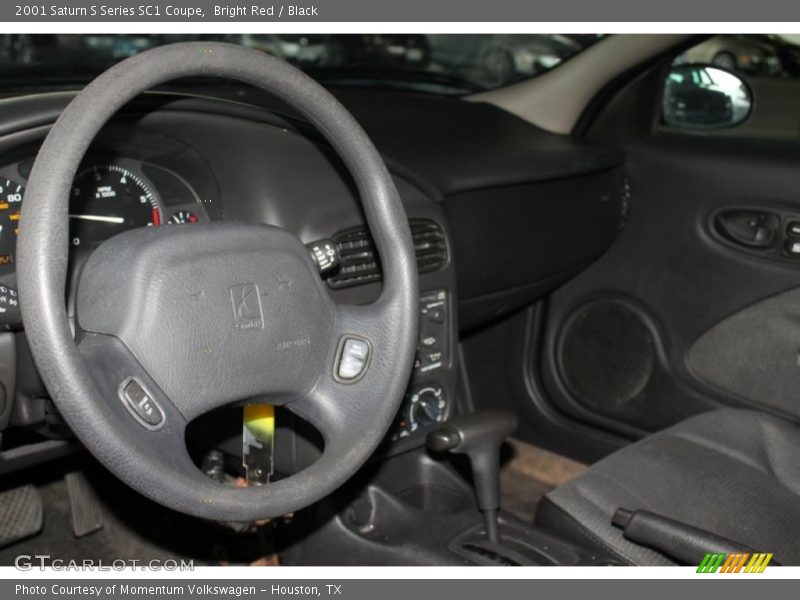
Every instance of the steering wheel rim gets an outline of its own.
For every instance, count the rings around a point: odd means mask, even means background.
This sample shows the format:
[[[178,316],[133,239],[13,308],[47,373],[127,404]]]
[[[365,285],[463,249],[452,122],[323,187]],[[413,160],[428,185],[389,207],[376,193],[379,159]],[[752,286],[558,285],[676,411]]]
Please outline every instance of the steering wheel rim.
[[[363,130],[341,104],[321,86],[292,66],[262,53],[230,44],[193,42],[158,47],[125,60],[99,76],[74,98],[51,129],[32,168],[23,205],[18,242],[18,281],[23,320],[35,363],[52,397],[69,426],[100,462],[137,491],[174,510],[209,519],[247,521],[273,517],[305,507],[332,492],[352,475],[375,450],[395,416],[410,375],[416,345],[418,288],[414,250],[404,209],[387,167]],[[192,76],[222,77],[252,84],[282,99],[315,125],[343,160],[354,179],[382,262],[383,289],[376,303],[359,307],[334,305],[301,244],[292,234],[274,227],[222,223],[173,229],[155,228],[125,232],[103,243],[88,260],[79,287],[76,321],[85,333],[77,346],[70,329],[64,299],[67,276],[69,192],[76,172],[95,135],[124,104],[144,91],[173,79]],[[322,456],[305,470],[270,485],[241,489],[219,483],[203,475],[190,459],[183,438],[186,425],[199,414],[230,403],[234,392],[263,397],[287,407],[319,429],[326,443]],[[232,287],[252,281],[269,282],[276,276],[294,284],[295,295],[282,299],[275,294],[260,309],[262,324],[257,332],[236,331],[236,314],[231,316]],[[125,375],[138,377],[165,415],[165,425],[154,431],[138,424],[118,395]],[[342,381],[336,373],[342,341],[349,336],[369,341],[370,355],[365,372],[355,381]],[[190,337],[169,346],[175,363],[163,367],[165,352],[146,350],[148,342],[178,336],[165,317],[181,318],[183,309],[202,322]],[[237,377],[204,377],[214,364],[192,354],[202,332]],[[185,373],[199,373],[205,387],[192,397],[206,398],[199,406],[174,383]],[[189,305],[184,291],[201,284],[208,303],[203,311]],[[210,243],[221,258],[191,256],[188,248]],[[241,380],[241,368],[259,366],[258,385]],[[185,288],[166,283],[170,269],[177,269]],[[274,322],[279,334],[296,336],[287,343],[269,336]],[[145,273],[138,267],[157,256],[155,273]],[[260,389],[280,378],[282,389]],[[284,332],[277,317],[290,322]],[[226,397],[214,403],[214,393]],[[294,386],[288,373],[300,380]]]

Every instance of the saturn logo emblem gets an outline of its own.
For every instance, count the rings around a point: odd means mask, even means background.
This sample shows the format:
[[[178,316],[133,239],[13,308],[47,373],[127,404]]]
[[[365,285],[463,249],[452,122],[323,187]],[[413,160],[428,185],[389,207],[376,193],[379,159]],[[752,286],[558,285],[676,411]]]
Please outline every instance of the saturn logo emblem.
[[[233,308],[235,329],[239,331],[250,331],[263,329],[263,314],[259,290],[256,284],[252,283],[247,283],[234,286],[230,288],[230,294]]]

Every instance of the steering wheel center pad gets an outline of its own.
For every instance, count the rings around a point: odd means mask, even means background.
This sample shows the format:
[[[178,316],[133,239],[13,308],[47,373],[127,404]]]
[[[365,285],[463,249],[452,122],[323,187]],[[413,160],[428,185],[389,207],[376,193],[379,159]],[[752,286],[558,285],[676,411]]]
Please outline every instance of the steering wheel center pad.
[[[303,244],[286,230],[262,225],[216,223],[201,225],[136,229],[111,239],[92,254],[82,274],[77,301],[77,323],[83,331],[118,337],[187,420],[231,402],[257,397],[276,405],[308,393],[325,367],[334,323],[334,306]]]

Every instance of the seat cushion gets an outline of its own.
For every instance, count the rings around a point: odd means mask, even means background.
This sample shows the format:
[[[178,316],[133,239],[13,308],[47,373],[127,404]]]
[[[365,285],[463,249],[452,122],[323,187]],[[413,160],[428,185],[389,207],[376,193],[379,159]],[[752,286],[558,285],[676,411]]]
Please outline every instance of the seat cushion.
[[[611,525],[611,517],[617,508],[645,509],[728,538],[762,552],[774,552],[776,561],[784,565],[800,565],[800,429],[790,422],[754,411],[725,409],[703,413],[628,446],[593,465],[579,476],[549,493],[545,498],[537,516],[537,525],[603,550],[629,564],[660,565],[675,564],[667,556],[623,539],[621,530]]]

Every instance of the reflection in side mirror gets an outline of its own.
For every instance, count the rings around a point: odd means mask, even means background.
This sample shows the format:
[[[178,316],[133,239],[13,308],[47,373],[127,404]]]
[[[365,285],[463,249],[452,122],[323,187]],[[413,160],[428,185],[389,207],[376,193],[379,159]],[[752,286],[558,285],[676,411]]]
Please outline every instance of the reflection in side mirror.
[[[663,120],[669,124],[683,127],[706,129],[729,127],[742,123],[750,114],[753,103],[752,93],[748,85],[738,76],[721,68],[705,65],[681,65],[671,67],[666,80],[662,102]]]

